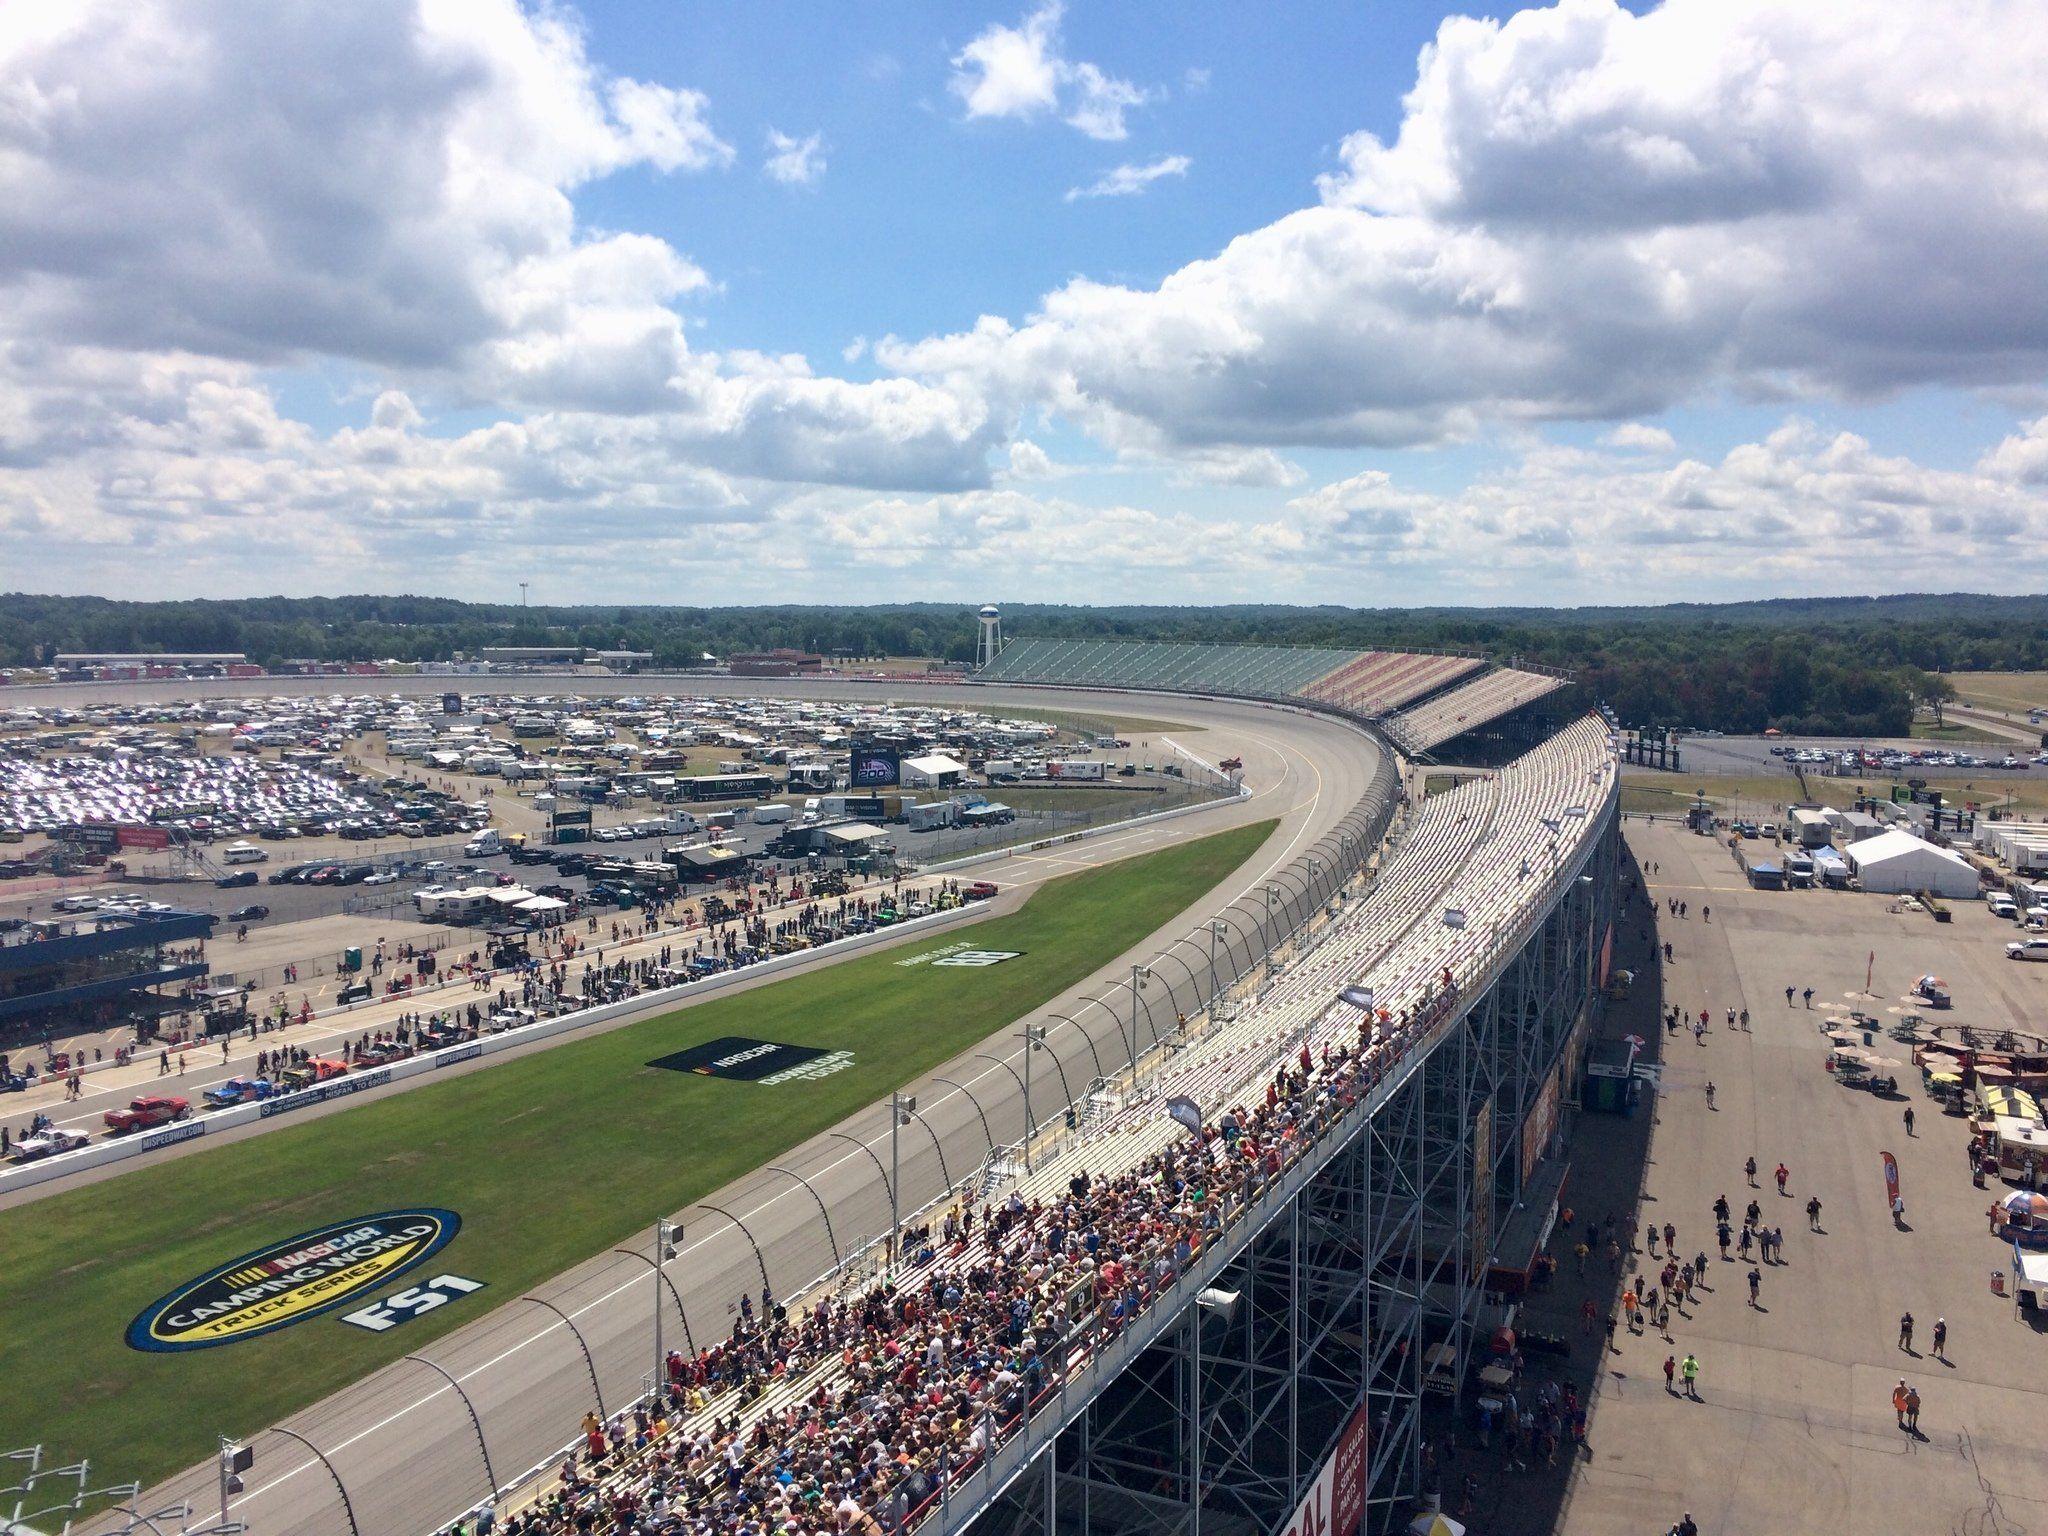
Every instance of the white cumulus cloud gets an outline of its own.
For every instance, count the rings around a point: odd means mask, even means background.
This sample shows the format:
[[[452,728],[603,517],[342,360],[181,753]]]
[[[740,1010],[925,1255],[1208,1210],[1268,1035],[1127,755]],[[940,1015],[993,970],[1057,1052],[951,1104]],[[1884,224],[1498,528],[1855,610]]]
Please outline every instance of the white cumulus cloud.
[[[1153,93],[1085,61],[1070,61],[1063,55],[1060,28],[1064,8],[1059,0],[1046,0],[1015,26],[992,24],[953,55],[949,87],[962,102],[967,118],[1009,118],[1027,121],[1054,113],[1090,138],[1115,142],[1128,136],[1124,113],[1155,98]]]
[[[823,147],[822,133],[812,133],[799,139],[770,128],[767,135],[769,153],[763,168],[770,178],[785,185],[806,186],[813,184],[823,175],[827,167]]]
[[[1125,163],[1112,168],[1090,184],[1070,189],[1065,195],[1065,201],[1093,198],[1130,196],[1143,193],[1152,183],[1162,179],[1185,177],[1192,163],[1188,156],[1176,154],[1162,157],[1146,164]]]

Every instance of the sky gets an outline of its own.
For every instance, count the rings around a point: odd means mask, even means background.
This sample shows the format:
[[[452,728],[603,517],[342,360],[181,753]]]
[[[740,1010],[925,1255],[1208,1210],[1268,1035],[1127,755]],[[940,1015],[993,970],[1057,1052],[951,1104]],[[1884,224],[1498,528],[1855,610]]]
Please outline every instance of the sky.
[[[398,591],[535,602],[998,601],[1568,605],[2048,586],[2048,6],[1999,0],[1574,0],[1481,14],[1423,4],[798,3],[198,0],[0,4],[0,589],[148,598]]]

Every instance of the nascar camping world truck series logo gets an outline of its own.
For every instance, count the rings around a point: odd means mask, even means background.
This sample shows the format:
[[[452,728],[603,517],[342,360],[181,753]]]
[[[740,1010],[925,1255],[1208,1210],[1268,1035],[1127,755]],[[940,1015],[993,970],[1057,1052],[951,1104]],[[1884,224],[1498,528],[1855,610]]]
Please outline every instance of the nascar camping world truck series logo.
[[[448,1209],[422,1208],[386,1212],[339,1221],[251,1252],[184,1285],[146,1308],[129,1326],[125,1340],[131,1348],[157,1353],[205,1348],[260,1336],[335,1308],[413,1268],[445,1246],[460,1231],[460,1217]]]

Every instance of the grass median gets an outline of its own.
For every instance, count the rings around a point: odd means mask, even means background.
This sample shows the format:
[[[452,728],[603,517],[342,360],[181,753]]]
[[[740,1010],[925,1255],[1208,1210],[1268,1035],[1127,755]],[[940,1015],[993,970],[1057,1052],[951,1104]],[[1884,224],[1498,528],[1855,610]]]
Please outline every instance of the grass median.
[[[1274,829],[1269,820],[1047,883],[1016,913],[679,1011],[0,1213],[0,1350],[9,1390],[0,1395],[0,1445],[44,1444],[60,1463],[90,1456],[97,1481],[140,1479],[145,1486],[207,1455],[219,1434],[248,1435],[628,1237],[656,1217],[705,1196],[1036,1008],[1166,923],[1244,862]],[[452,1209],[462,1230],[432,1265],[484,1281],[491,1289],[384,1334],[365,1333],[327,1314],[261,1337],[185,1353],[137,1353],[122,1338],[132,1318],[162,1294],[240,1255],[331,1222],[416,1205]],[[854,1066],[824,1078],[767,1086],[646,1066],[651,1059],[730,1035],[854,1053]],[[901,958],[970,935],[976,947],[1021,952],[992,968],[900,967]]]

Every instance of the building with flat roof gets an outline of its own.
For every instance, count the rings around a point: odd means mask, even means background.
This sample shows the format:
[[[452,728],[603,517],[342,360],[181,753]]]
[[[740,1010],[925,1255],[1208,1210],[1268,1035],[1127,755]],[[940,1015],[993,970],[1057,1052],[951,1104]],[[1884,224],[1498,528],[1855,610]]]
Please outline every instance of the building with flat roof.
[[[787,648],[779,648],[765,652],[733,654],[728,660],[730,675],[742,677],[784,677],[817,675],[823,670],[824,658],[821,654],[798,651]]]
[[[164,1013],[184,1011],[210,971],[200,948],[212,934],[215,918],[207,913],[181,912],[130,918],[28,923],[0,937],[0,1046],[40,1042],[132,1023],[147,1027]],[[179,994],[166,995],[157,989],[187,983]]]

